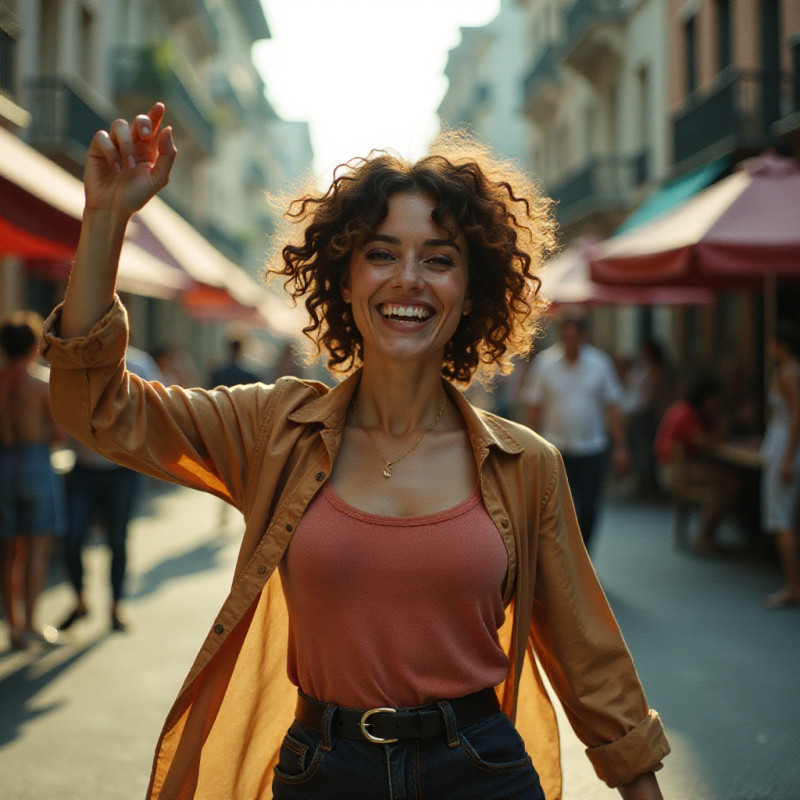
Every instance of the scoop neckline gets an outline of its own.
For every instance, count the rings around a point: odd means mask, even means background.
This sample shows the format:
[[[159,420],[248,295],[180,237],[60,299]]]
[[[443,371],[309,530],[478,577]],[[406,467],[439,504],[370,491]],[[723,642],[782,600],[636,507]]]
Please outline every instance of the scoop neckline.
[[[445,521],[461,515],[472,509],[481,499],[480,487],[477,482],[467,498],[453,506],[439,511],[428,514],[406,517],[381,515],[362,510],[346,502],[329,482],[325,482],[322,490],[326,498],[336,509],[353,518],[379,525],[402,526],[417,526]]]

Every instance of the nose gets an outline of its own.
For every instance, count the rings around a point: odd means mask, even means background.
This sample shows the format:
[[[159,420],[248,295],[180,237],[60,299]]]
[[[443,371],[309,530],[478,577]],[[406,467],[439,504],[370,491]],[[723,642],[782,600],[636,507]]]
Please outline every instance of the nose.
[[[413,253],[409,253],[399,260],[393,283],[397,288],[421,288],[422,284],[421,266]]]

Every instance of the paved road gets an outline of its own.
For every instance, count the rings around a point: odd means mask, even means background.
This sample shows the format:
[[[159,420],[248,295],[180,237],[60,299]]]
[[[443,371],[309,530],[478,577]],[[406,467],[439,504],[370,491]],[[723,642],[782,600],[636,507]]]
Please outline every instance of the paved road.
[[[132,533],[129,615],[134,627],[127,635],[109,635],[106,630],[105,552],[99,547],[91,549],[90,590],[96,613],[77,627],[64,645],[48,651],[8,654],[0,641],[0,800],[139,800],[143,797],[153,749],[162,720],[227,589],[241,526],[231,517],[224,533],[218,524],[220,505],[215,499],[180,489],[159,492],[150,500],[149,514],[134,521]],[[597,568],[630,646],[652,703],[664,718],[674,750],[659,778],[670,800],[800,800],[800,611],[763,611],[760,596],[774,588],[779,577],[773,564],[740,560],[706,561],[673,552],[669,538],[669,512],[664,508],[611,503],[602,522],[596,555]],[[564,730],[565,800],[601,800],[619,796],[597,781],[574,735]],[[69,594],[58,572],[43,601],[43,618],[56,621],[69,607]]]

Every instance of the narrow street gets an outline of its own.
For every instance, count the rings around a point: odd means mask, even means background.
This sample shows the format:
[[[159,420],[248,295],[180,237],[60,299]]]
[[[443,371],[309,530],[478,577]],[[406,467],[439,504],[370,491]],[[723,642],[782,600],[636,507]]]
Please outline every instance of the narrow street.
[[[92,547],[89,556],[93,615],[64,637],[65,644],[48,650],[8,653],[6,640],[0,642],[0,792],[1,800],[140,800],[144,795],[153,749],[163,718],[228,587],[242,524],[230,513],[220,534],[220,501],[182,489],[158,489],[132,527],[130,597],[126,608],[132,631],[121,636],[107,633],[106,553],[103,547]],[[671,516],[667,507],[611,502],[606,509],[596,551],[597,569],[632,651],[652,706],[661,712],[674,749],[659,777],[666,797],[672,800],[798,800],[800,796],[800,610],[765,611],[759,601],[779,580],[777,568],[769,560],[736,558],[708,560],[676,552],[671,545]],[[564,728],[565,800],[600,800],[619,796],[596,780],[580,743]],[[69,609],[71,598],[59,568],[42,604],[42,621],[55,623]]]

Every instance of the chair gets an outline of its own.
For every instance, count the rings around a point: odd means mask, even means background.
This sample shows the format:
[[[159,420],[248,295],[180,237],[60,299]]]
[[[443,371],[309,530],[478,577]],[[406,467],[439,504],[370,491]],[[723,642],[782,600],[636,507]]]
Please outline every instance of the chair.
[[[691,483],[688,458],[684,448],[679,442],[672,442],[670,447],[671,455],[668,490],[672,499],[674,515],[673,542],[676,549],[683,550],[689,549],[689,527],[692,509],[700,505],[703,501],[702,492]]]

